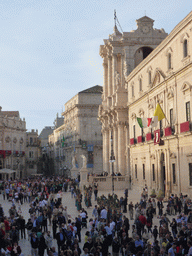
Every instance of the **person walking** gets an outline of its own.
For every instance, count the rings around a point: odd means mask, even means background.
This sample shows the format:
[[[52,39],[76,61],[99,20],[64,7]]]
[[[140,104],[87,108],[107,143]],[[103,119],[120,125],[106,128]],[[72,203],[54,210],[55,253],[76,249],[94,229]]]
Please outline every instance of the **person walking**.
[[[31,238],[31,255],[34,256],[38,256],[38,249],[39,241],[35,233],[32,233]]]

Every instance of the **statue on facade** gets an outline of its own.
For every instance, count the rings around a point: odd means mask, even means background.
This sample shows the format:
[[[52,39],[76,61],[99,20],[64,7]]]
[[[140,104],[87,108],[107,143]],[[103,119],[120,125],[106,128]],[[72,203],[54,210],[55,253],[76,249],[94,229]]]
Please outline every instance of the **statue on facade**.
[[[72,162],[72,169],[75,169],[76,167],[75,155],[74,157],[73,155]]]
[[[85,156],[83,155],[80,156],[83,158],[83,164],[82,168],[85,169],[87,168],[87,160]]]
[[[120,75],[116,70],[115,73],[115,83],[117,89],[120,85]]]
[[[130,71],[130,65],[128,65],[126,60],[124,60],[124,68],[123,71],[125,80],[128,75],[129,75]]]

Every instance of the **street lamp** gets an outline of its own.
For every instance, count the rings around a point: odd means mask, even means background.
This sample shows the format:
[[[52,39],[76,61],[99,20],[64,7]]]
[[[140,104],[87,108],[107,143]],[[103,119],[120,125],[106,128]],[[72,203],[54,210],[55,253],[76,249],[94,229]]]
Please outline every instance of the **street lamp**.
[[[111,154],[109,162],[111,162],[112,166],[112,194],[114,194],[114,168],[113,163],[115,162],[115,158],[113,148],[113,139],[112,130],[111,133],[111,141],[110,139],[111,143]]]

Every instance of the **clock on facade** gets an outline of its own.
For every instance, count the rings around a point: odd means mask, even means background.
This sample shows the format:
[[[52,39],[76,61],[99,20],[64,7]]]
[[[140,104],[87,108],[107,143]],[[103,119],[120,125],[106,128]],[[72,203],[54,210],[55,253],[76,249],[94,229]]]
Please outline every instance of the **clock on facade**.
[[[148,33],[150,29],[149,28],[148,26],[143,26],[142,28],[142,32],[146,34],[147,33]]]

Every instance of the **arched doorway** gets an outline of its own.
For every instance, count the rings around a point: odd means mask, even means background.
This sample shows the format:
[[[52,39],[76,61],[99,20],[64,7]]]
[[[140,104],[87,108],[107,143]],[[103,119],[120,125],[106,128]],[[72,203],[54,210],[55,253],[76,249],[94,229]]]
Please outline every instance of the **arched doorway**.
[[[165,157],[164,153],[161,153],[160,162],[160,166],[161,170],[159,171],[161,171],[160,180],[160,188],[164,193],[165,196],[166,190],[166,178],[165,163]]]
[[[135,68],[138,64],[139,66],[139,63],[147,57],[153,50],[151,47],[142,47],[138,49],[135,53],[135,59],[134,57],[135,61]]]

